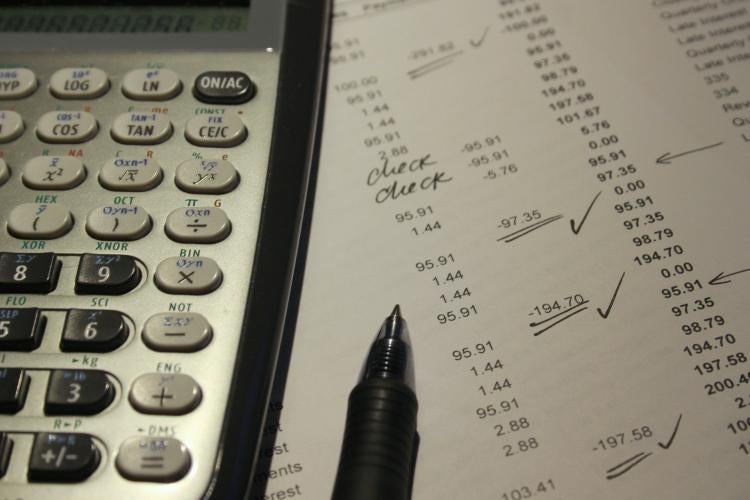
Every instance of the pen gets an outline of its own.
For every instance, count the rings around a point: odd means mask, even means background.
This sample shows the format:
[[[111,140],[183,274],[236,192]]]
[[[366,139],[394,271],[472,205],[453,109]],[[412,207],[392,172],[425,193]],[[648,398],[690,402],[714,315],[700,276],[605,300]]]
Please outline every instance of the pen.
[[[412,478],[418,440],[416,422],[418,404],[414,389],[414,369],[407,325],[400,313],[400,309],[397,304],[381,327],[371,347],[362,370],[359,382],[350,393],[346,423],[338,469],[332,500],[406,500],[410,498]]]

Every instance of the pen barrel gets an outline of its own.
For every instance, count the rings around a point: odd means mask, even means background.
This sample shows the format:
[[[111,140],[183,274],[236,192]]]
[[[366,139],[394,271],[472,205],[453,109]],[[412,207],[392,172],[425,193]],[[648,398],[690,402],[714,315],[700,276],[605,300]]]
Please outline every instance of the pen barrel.
[[[407,385],[397,380],[376,378],[366,380],[357,385],[350,394],[346,425],[338,471],[331,500],[409,500],[410,494],[415,450],[417,410],[418,406],[415,394]]]

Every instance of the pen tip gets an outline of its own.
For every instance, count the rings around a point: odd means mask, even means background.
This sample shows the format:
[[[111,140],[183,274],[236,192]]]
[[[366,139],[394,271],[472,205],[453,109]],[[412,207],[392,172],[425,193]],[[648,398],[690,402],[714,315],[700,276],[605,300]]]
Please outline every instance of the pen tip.
[[[401,317],[400,305],[396,304],[390,316],[395,317]]]

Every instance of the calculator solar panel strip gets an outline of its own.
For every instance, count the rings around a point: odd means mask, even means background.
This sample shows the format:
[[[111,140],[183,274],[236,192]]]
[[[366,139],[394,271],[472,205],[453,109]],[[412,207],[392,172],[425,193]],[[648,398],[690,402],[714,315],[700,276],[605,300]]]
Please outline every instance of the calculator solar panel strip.
[[[303,210],[315,169],[330,13],[330,0],[251,0],[247,31],[212,33],[0,33],[0,88],[3,68],[25,68],[33,72],[34,89],[0,103],[0,217],[0,317],[0,499],[230,499],[247,497],[255,468],[275,366],[290,298],[296,288]],[[155,101],[137,91],[148,92],[156,68],[166,97]],[[54,76],[66,68],[88,68],[86,89],[74,88],[75,72]],[[239,92],[212,84],[210,78],[235,78]],[[210,172],[212,184],[204,190],[191,184]],[[253,88],[243,86],[242,74],[253,80]],[[12,77],[23,85],[26,73]],[[137,189],[122,184],[138,179]]]

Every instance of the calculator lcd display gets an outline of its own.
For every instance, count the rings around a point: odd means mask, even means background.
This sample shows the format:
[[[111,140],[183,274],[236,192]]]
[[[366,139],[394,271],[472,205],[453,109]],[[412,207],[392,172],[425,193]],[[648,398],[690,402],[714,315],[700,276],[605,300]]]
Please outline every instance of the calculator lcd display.
[[[247,30],[250,0],[130,0],[103,2],[99,0],[22,0],[10,6],[0,6],[0,32],[9,33],[35,32],[42,33],[144,33],[215,32],[241,32]]]

